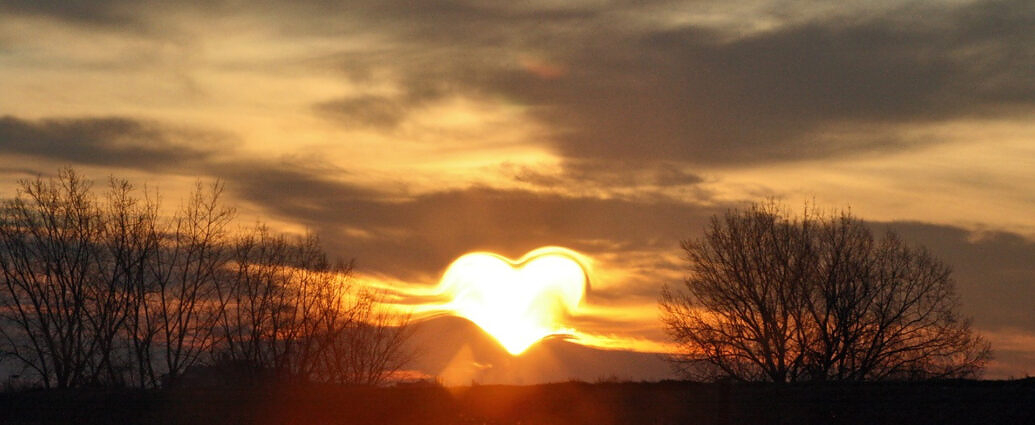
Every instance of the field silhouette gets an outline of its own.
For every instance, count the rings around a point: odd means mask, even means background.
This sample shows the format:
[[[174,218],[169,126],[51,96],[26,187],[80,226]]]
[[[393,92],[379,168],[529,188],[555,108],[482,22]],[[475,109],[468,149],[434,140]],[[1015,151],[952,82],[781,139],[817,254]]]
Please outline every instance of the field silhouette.
[[[1035,418],[1035,378],[1010,381],[952,381],[913,383],[802,384],[792,385],[676,382],[642,383],[593,383],[573,382],[527,386],[481,385],[447,388],[429,383],[389,387],[352,387],[333,385],[264,385],[245,387],[184,388],[171,390],[42,390],[0,394],[0,423],[7,424],[293,424],[725,424],[875,424],[1031,423]]]

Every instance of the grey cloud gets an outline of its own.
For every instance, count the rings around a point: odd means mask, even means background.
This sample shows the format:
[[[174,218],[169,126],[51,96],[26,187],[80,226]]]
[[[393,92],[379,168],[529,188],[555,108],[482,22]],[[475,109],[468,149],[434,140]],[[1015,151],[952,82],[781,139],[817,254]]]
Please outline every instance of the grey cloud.
[[[620,2],[535,9],[510,3],[437,0],[432,2],[374,1],[336,2],[314,0],[290,3],[268,2],[247,5],[234,2],[192,3],[182,6],[210,16],[259,16],[285,37],[314,34],[347,38],[359,32],[385,40],[333,58],[348,78],[360,80],[381,76],[400,77],[404,93],[396,98],[370,94],[315,103],[315,112],[348,125],[391,129],[430,99],[455,93],[524,103],[529,114],[555,131],[551,141],[572,164],[580,160],[612,159],[680,162],[699,165],[782,161],[900,150],[936,140],[913,140],[901,136],[901,127],[961,118],[1029,114],[1035,107],[1035,85],[1029,75],[1034,66],[1035,7],[1027,0],[992,0],[959,5],[894,3],[855,15],[809,14],[809,20],[777,20],[773,29],[750,33],[698,26],[662,26],[650,24],[676,6],[662,2]],[[103,21],[143,15],[151,8],[122,1],[82,2],[15,2],[3,6],[13,12]],[[326,67],[327,58],[308,58],[307,64]],[[699,10],[714,11],[715,3],[702,2]],[[810,6],[793,3],[785,7],[800,9]]]
[[[35,168],[27,167],[21,167],[13,166],[11,167],[0,167],[0,174],[16,175],[20,175],[32,177],[37,176],[45,176],[50,177],[51,175],[49,171],[45,172]]]
[[[560,174],[549,174],[529,166],[522,166],[506,163],[501,166],[502,172],[515,180],[542,187],[573,187],[586,186],[605,189],[632,188],[643,186],[668,187],[679,186],[691,186],[704,182],[704,178],[688,171],[677,163],[660,161],[592,160],[579,159],[564,161]]]
[[[956,7],[927,5],[901,6],[857,17],[807,21],[745,35],[701,27],[649,28],[602,9],[555,15],[489,13],[486,8],[444,8],[440,14],[419,15],[388,7],[376,11],[398,25],[385,27],[409,46],[395,49],[374,62],[347,61],[343,68],[380,66],[405,75],[404,82],[414,86],[443,85],[478,95],[501,96],[528,106],[533,116],[556,130],[554,137],[562,154],[571,159],[625,159],[682,161],[695,164],[766,162],[899,150],[930,141],[907,140],[898,134],[902,126],[940,122],[957,118],[1030,113],[1035,107],[1035,85],[1028,75],[1035,65],[1034,9],[1028,1],[1010,0],[975,3]],[[526,51],[565,71],[548,79],[514,57]]]
[[[87,165],[118,166],[149,170],[169,169],[175,167],[181,171],[189,170],[214,157],[219,151],[212,142],[221,142],[225,144],[230,141],[228,135],[193,129],[184,129],[166,126],[153,122],[123,117],[85,118],[54,118],[38,120],[26,120],[11,116],[2,116],[0,120],[0,152],[30,156],[53,161]]]
[[[318,103],[315,107],[318,111],[347,126],[371,126],[386,129],[395,128],[405,116],[409,108],[404,102],[384,97],[367,95]]]
[[[314,110],[331,120],[348,127],[373,127],[385,130],[390,130],[394,128],[404,120],[408,114],[444,97],[450,91],[439,83],[431,82],[420,83],[414,81],[407,89],[406,93],[395,95],[378,95],[368,94],[341,98],[317,103],[312,106]]]
[[[139,23],[135,15],[138,11],[131,8],[136,2],[129,0],[10,0],[0,3],[0,11],[12,14],[51,17],[79,23],[106,26],[118,26],[135,25]]]
[[[952,267],[957,290],[960,296],[964,313],[972,317],[974,326],[978,329],[1008,334],[1020,331],[1029,335],[1035,332],[1035,241],[1007,232],[988,232],[977,235],[958,228],[918,223],[891,223],[887,226],[902,236],[905,240],[925,246],[936,256]],[[988,375],[1003,378],[1031,369],[1032,351],[1018,351],[1009,347],[998,347],[993,343],[994,361],[988,371]]]
[[[318,174],[296,174],[289,187],[275,183],[280,190],[271,190],[266,170],[228,177],[228,187],[243,198],[266,207],[270,214],[304,223],[325,236],[329,247],[344,255],[357,257],[360,267],[408,278],[435,276],[456,257],[471,250],[490,250],[515,258],[532,249],[545,245],[561,245],[589,253],[634,249],[671,249],[677,247],[683,232],[695,228],[690,223],[701,223],[717,208],[661,199],[653,201],[560,196],[515,190],[500,190],[478,187],[425,194],[400,199],[384,196],[347,183],[330,181]],[[366,234],[358,235],[345,229],[362,229]]]
[[[992,363],[986,368],[985,377],[996,379],[1017,379],[1030,378],[1035,372],[1035,355],[1031,351],[1013,350],[994,350],[994,357]]]
[[[678,186],[696,184],[704,182],[704,178],[699,175],[687,172],[671,164],[665,164],[654,170],[652,182],[659,186]]]
[[[933,254],[953,267],[958,290],[964,303],[964,311],[974,316],[978,327],[998,330],[1018,328],[1035,333],[1035,242],[1014,234],[1000,231],[975,234],[958,228],[918,223],[892,223],[888,226],[907,240],[927,247]]]
[[[813,23],[726,42],[695,28],[653,33],[638,39],[599,46],[588,55],[573,58],[571,68],[588,70],[562,82],[544,82],[525,77],[510,79],[500,86],[514,96],[525,96],[528,102],[553,105],[561,110],[544,109],[540,118],[559,127],[576,129],[559,137],[562,150],[571,157],[678,158],[697,163],[754,162],[816,158],[869,151],[905,148],[909,141],[894,138],[894,126],[918,122],[931,122],[981,113],[990,108],[1016,107],[1029,110],[1035,105],[1034,84],[1018,87],[1021,77],[1035,66],[1031,56],[1009,62],[1005,56],[1031,50],[1035,42],[1031,32],[1017,28],[1016,40],[993,38],[968,30],[965,23],[950,23],[948,29],[917,22],[904,27],[877,20],[855,24]],[[615,62],[602,60],[616,45],[630,55]],[[871,135],[841,138],[840,132],[858,130]],[[974,63],[1000,62],[1006,67],[990,69]],[[1030,19],[1030,15],[1000,17],[1007,21]]]
[[[353,203],[364,203],[379,202],[383,196],[378,191],[334,180],[330,176],[339,176],[346,173],[336,168],[316,168],[312,162],[304,163],[282,159],[283,160],[242,160],[213,163],[208,166],[212,174],[227,181],[230,189],[243,199],[255,201],[261,205],[294,219],[301,219],[311,223],[324,222],[320,227],[331,225],[340,214],[344,214],[348,210],[338,211],[331,210],[332,206],[341,206]],[[314,220],[310,217],[319,217],[320,220]]]

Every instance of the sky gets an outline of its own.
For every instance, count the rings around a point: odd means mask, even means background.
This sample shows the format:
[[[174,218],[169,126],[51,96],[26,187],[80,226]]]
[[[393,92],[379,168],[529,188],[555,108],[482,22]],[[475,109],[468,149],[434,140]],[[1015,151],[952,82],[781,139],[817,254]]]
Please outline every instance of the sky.
[[[686,269],[678,242],[701,235],[711,215],[766,199],[831,209],[850,208],[853,214],[927,248],[952,267],[965,312],[996,352],[986,378],[1035,375],[1035,30],[1035,4],[1029,0],[981,1],[604,1],[302,0],[296,1],[10,0],[0,3],[0,191],[9,197],[20,178],[52,174],[67,165],[99,181],[113,174],[159,190],[170,205],[198,180],[222,180],[243,222],[261,219],[284,233],[317,232],[332,255],[356,259],[356,282],[407,294],[436,285],[451,262],[467,252],[488,251],[513,259],[542,246],[562,246],[583,254],[592,265],[592,286],[570,326],[612,350],[653,354],[667,347],[656,305],[662,284],[679,285]]]

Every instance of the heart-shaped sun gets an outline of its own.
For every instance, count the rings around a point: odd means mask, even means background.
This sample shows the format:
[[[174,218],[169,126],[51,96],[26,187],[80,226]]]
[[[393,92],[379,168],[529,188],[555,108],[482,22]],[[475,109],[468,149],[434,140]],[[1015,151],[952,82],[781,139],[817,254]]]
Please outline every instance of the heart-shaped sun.
[[[472,321],[501,343],[504,348],[513,355],[519,354],[544,337],[560,334],[571,334],[574,330],[564,325],[565,318],[576,311],[589,286],[588,263],[583,256],[574,251],[558,247],[544,247],[529,252],[516,262],[494,253],[480,252],[465,254],[453,262],[444,273],[439,289],[452,299],[445,307],[448,311]]]

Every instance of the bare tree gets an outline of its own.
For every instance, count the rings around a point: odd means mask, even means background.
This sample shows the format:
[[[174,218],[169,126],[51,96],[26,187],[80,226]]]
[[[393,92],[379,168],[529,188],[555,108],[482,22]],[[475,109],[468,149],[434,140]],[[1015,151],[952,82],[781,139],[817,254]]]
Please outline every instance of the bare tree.
[[[260,225],[252,232],[239,238],[235,243],[233,269],[220,286],[221,296],[226,307],[220,322],[223,344],[215,353],[216,357],[264,369],[279,379],[324,381],[351,384],[379,385],[409,360],[405,343],[409,336],[408,317],[391,314],[382,307],[382,297],[367,291],[354,292],[350,283],[351,263],[329,262],[316,236],[308,235],[294,240],[271,234],[268,228]]]
[[[276,348],[277,335],[276,328],[281,325],[276,317],[279,294],[287,284],[287,277],[284,272],[290,249],[285,238],[271,234],[268,228],[260,225],[253,231],[234,240],[231,268],[217,286],[220,301],[225,307],[218,321],[225,347],[218,347],[218,354],[232,361],[246,362],[257,367],[273,368],[279,353],[268,348],[267,343]]]
[[[284,358],[280,366],[287,376],[303,380],[330,380],[320,366],[330,344],[335,331],[355,320],[357,311],[347,302],[352,288],[350,280],[353,264],[340,261],[331,263],[328,259],[315,235],[308,234],[298,240],[295,247],[297,257],[290,271],[291,281],[283,303],[288,307],[282,310],[287,328],[282,339]]]
[[[331,344],[325,357],[326,375],[332,382],[357,385],[381,385],[412,360],[415,353],[407,344],[412,334],[409,315],[389,311],[384,306],[384,293],[373,291],[361,291],[352,305],[352,320],[346,322],[344,327],[331,334]]]
[[[846,213],[827,217],[807,208],[802,216],[791,216],[772,202],[714,217],[703,239],[684,241],[682,245],[690,265],[683,292],[665,287],[659,303],[667,332],[681,348],[672,363],[689,377],[706,379],[729,378],[751,381],[852,380],[908,379],[974,376],[990,358],[989,344],[972,332],[968,319],[961,317],[949,267],[932,257],[925,249],[908,246],[892,233],[876,240],[866,224]]]
[[[58,179],[23,181],[17,197],[5,204],[0,220],[0,268],[3,274],[3,304],[0,309],[4,322],[0,328],[8,353],[41,377],[45,386],[62,388],[77,385],[86,378],[88,366],[97,347],[90,335],[87,317],[88,288],[93,287],[98,276],[98,251],[93,243],[99,231],[99,219],[94,199],[89,193],[90,184],[70,170],[62,170]]]
[[[146,299],[142,295],[148,286],[148,267],[157,255],[158,239],[154,229],[157,218],[157,203],[148,198],[141,200],[133,196],[134,188],[128,181],[111,178],[109,182],[109,189],[100,210],[100,231],[96,243],[100,252],[102,274],[95,285],[87,287],[89,304],[87,318],[92,330],[93,339],[98,346],[98,358],[90,382],[123,385],[135,365],[139,376],[140,364],[133,361],[133,349],[125,343],[134,340],[126,334],[137,327],[137,313]]]
[[[213,331],[224,308],[217,295],[217,277],[230,258],[226,248],[228,239],[226,228],[235,214],[233,209],[221,205],[220,200],[224,186],[217,182],[206,188],[199,182],[180,212],[174,217],[168,229],[159,229],[160,245],[151,267],[151,277],[153,284],[153,295],[146,312],[151,328],[142,333],[154,338],[168,378],[173,379],[199,360],[214,342]]]
[[[244,235],[231,235],[227,228],[235,213],[220,202],[223,186],[218,182],[207,187],[199,183],[184,204],[170,218],[161,217],[157,195],[138,196],[129,182],[112,178],[102,198],[92,195],[91,183],[67,168],[55,178],[23,181],[17,194],[0,207],[0,360],[10,361],[36,375],[45,387],[134,384],[145,388],[175,382],[186,370],[209,361],[228,360],[259,368],[281,379],[380,385],[407,361],[408,316],[391,314],[383,308],[381,295],[355,289],[350,282],[352,263],[329,261],[316,235],[293,238],[274,234],[263,225]]]

